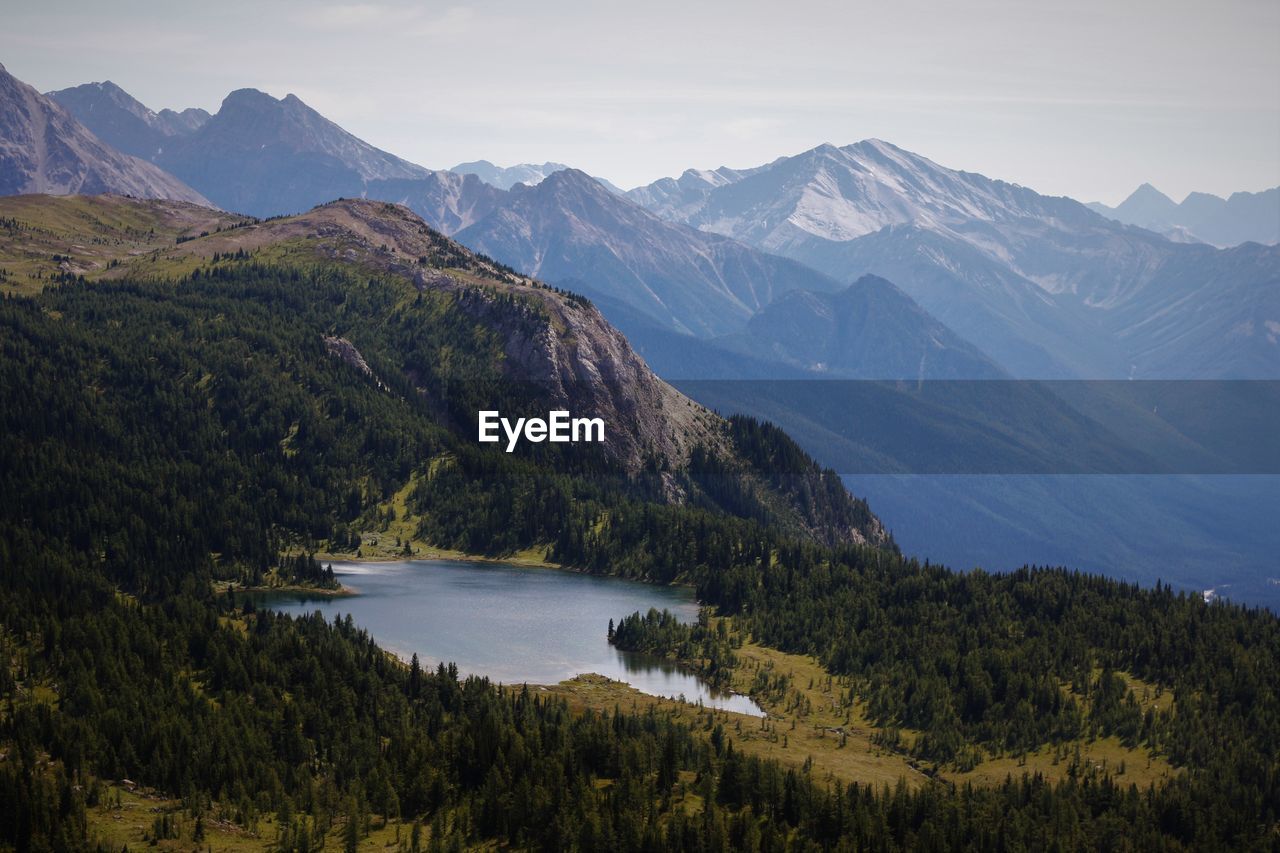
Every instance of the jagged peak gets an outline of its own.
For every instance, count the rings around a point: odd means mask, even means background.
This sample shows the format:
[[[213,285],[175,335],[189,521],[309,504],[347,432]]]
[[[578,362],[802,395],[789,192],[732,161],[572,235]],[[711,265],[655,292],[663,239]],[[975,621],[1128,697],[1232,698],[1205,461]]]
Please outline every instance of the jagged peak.
[[[1144,182],[1127,197],[1126,201],[1137,200],[1157,200],[1167,202],[1174,204],[1172,199],[1159,190],[1150,183]]]

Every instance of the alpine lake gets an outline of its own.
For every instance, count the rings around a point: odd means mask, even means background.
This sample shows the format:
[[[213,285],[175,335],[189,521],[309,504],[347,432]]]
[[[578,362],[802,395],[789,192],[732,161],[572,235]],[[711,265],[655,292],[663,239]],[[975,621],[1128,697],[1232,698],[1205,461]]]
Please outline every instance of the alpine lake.
[[[554,684],[580,674],[595,673],[628,684],[642,692],[745,714],[762,715],[761,709],[747,696],[716,691],[696,676],[669,661],[616,649],[607,640],[608,623],[650,608],[667,609],[686,622],[697,620],[698,608],[691,589],[503,563],[449,560],[413,560],[398,562],[331,562],[336,578],[355,594],[338,596],[288,591],[255,594],[256,605],[286,614],[301,615],[319,612],[330,622],[348,615],[384,648],[407,660],[416,653],[425,668],[452,661],[462,675],[479,675],[504,684]]]

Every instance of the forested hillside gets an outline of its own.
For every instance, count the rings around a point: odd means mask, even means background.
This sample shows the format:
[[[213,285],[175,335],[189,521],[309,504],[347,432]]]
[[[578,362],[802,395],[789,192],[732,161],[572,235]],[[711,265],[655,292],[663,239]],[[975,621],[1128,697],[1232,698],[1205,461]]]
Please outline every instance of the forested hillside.
[[[454,849],[498,842],[519,848],[627,850],[1195,847],[1263,847],[1277,843],[1280,628],[1274,616],[1059,571],[964,575],[900,557],[872,515],[775,428],[745,419],[723,421],[658,388],[665,405],[687,404],[689,432],[647,455],[542,443],[510,455],[473,442],[476,408],[543,412],[566,383],[532,381],[527,369],[609,365],[617,352],[554,334],[589,328],[591,306],[508,273],[424,231],[421,252],[405,253],[401,213],[361,202],[354,216],[251,223],[95,267],[93,281],[65,270],[40,293],[0,301],[0,752],[0,844],[24,850],[94,847],[94,812],[122,778],[181,799],[184,826],[158,815],[151,837],[160,845],[198,842],[214,825],[278,850],[316,849],[321,838],[353,848],[389,818],[405,819],[404,849]],[[552,562],[589,571],[692,584],[740,633],[782,650],[815,653],[885,725],[921,734],[886,746],[931,768],[1068,741],[1089,729],[1124,737],[1181,768],[1171,783],[1142,791],[1108,769],[1083,766],[1060,783],[1033,776],[990,787],[848,785],[744,754],[725,730],[680,723],[658,712],[572,711],[561,700],[402,664],[353,626],[260,613],[245,596],[215,593],[215,581],[252,584],[273,567],[312,572],[298,554],[348,550],[390,495],[403,489],[419,541],[493,556],[540,545]],[[1175,694],[1174,712],[1139,713],[1111,674],[1123,670]],[[512,337],[540,341],[552,334],[554,359],[513,373]],[[3,233],[36,227],[27,213]],[[608,398],[625,411],[626,385]]]

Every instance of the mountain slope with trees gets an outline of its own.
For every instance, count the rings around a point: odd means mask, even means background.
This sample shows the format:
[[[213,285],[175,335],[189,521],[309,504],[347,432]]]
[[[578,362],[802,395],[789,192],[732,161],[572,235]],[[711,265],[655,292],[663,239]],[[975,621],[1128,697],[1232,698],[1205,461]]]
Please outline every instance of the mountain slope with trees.
[[[309,848],[316,837],[341,833],[357,844],[375,815],[416,821],[432,843],[619,850],[954,845],[1001,837],[1019,845],[1264,846],[1276,833],[1277,619],[1272,615],[1060,571],[962,575],[857,543],[850,530],[874,531],[874,518],[776,429],[750,420],[711,421],[683,465],[628,467],[627,455],[545,445],[514,455],[476,445],[463,418],[481,400],[515,412],[553,400],[560,366],[593,364],[565,328],[611,333],[588,305],[470,254],[395,206],[359,201],[325,206],[307,216],[238,225],[132,257],[87,279],[65,272],[39,294],[0,301],[0,627],[1,740],[0,836],[18,849],[83,845],[106,779],[127,778],[180,796],[191,820],[230,822],[283,849]],[[1092,728],[1131,738],[1185,769],[1173,782],[1142,792],[1114,773],[1084,766],[1060,784],[1032,776],[981,789],[927,782],[917,792],[835,784],[738,753],[726,732],[690,728],[655,714],[572,712],[560,702],[394,661],[350,623],[278,617],[213,591],[213,580],[242,580],[351,533],[416,472],[411,504],[427,541],[496,553],[543,542],[555,562],[589,571],[695,584],[699,596],[767,645],[816,653],[833,672],[847,674],[881,720],[923,733],[910,748],[925,762],[962,762],[973,750],[1023,750]],[[1112,678],[1092,675],[1123,667],[1176,694],[1177,715],[1138,716]],[[517,361],[510,340],[550,336],[563,359]],[[1089,719],[1070,712],[1076,690],[1100,691]]]

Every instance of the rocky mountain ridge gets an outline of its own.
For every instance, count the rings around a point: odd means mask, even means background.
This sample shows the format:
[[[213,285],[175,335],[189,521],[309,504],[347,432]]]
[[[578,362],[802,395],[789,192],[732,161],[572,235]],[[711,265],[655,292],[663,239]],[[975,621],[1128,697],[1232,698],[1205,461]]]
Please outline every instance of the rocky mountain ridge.
[[[1204,242],[1224,249],[1250,241],[1268,245],[1280,243],[1280,186],[1259,192],[1237,192],[1226,198],[1203,192],[1192,192],[1180,203],[1175,202],[1150,184],[1144,183],[1120,204],[1113,208],[1096,201],[1087,205],[1092,210],[1117,221],[1152,230],[1178,242]]]
[[[0,196],[27,193],[65,194],[78,193],[116,193],[148,198],[169,198],[209,205],[208,199],[179,180],[152,164],[118,151],[103,142],[61,106],[11,75],[0,64]]]
[[[1228,250],[1170,242],[1154,233],[1107,219],[1072,199],[1043,196],[1025,187],[945,167],[878,139],[841,147],[826,145],[754,169],[720,171],[675,206],[654,200],[657,184],[629,196],[653,204],[658,215],[792,258],[846,282],[870,272],[895,282],[926,310],[1017,376],[1097,378],[1259,378],[1280,376],[1280,350],[1267,323],[1280,324],[1280,257],[1274,248],[1249,244]]]

